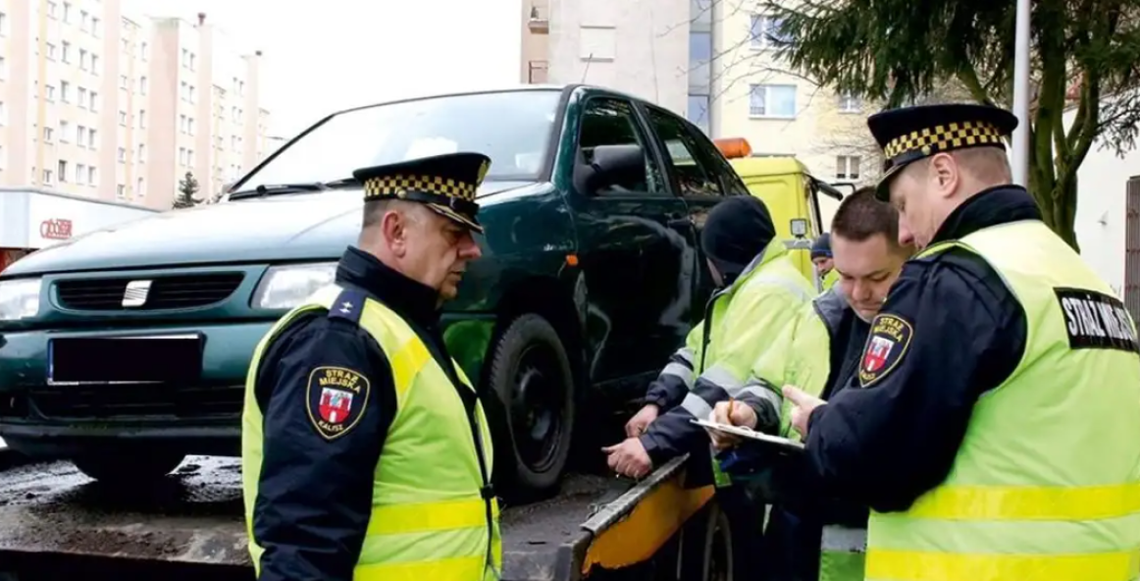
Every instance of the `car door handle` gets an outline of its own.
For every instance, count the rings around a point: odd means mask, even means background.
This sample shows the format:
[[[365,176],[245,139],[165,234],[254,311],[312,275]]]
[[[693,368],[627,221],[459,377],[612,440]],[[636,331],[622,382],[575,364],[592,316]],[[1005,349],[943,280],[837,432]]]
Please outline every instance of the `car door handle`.
[[[693,225],[693,221],[689,215],[675,214],[669,214],[667,217],[667,225],[672,228],[677,228],[690,227]]]

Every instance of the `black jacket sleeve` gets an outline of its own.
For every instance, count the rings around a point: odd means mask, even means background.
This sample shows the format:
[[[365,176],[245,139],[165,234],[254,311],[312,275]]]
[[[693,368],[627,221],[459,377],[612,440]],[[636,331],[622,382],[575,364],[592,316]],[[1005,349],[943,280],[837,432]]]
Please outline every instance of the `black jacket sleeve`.
[[[351,581],[370,519],[374,473],[395,409],[395,392],[390,368],[382,350],[371,337],[350,321],[319,316],[291,328],[275,341],[263,360],[257,393],[264,415],[264,454],[253,518],[253,536],[262,548],[260,581]],[[322,426],[322,392],[325,385],[335,385],[344,376],[357,385],[367,384],[368,393],[356,392],[350,402],[332,400],[325,413],[348,414]],[[329,427],[349,426],[338,432]]]
[[[1001,384],[1018,365],[1026,344],[1027,326],[1023,309],[992,268],[977,256],[954,249],[937,257],[909,262],[890,293],[881,313],[874,319],[853,383],[811,414],[806,442],[807,454],[797,463],[806,487],[816,494],[854,501],[882,512],[907,510],[917,498],[943,481],[951,469],[978,397]]]
[[[695,375],[692,350],[687,347],[682,347],[673,354],[666,365],[658,376],[648,387],[644,403],[658,405],[659,411],[664,412],[680,404],[693,385]]]

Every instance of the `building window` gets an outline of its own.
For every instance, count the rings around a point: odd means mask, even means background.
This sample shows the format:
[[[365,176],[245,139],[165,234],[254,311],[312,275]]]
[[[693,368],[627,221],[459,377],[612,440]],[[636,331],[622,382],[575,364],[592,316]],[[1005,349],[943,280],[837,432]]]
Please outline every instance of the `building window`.
[[[116,190],[116,195],[117,199],[126,199],[126,186],[123,184],[118,184]]]
[[[48,102],[55,102],[55,87],[51,85],[45,85],[45,97]]]
[[[751,20],[750,40],[752,49],[766,49],[775,48],[791,42],[791,37],[781,32],[782,18],[770,15],[752,15]]]
[[[57,3],[50,1],[47,4],[47,13],[50,18],[57,19]]]
[[[140,110],[138,116],[138,128],[146,128],[146,110]]]
[[[47,59],[54,61],[56,60],[56,49],[55,45],[51,43],[46,43],[47,53]]]
[[[120,88],[125,90],[129,88],[129,80],[127,76],[125,75],[121,75],[120,78]]]
[[[0,35],[4,36],[8,36],[8,19],[6,13],[0,11]]]
[[[92,90],[89,94],[89,109],[93,112],[97,112],[98,108],[97,104],[98,102],[98,93]]]
[[[146,161],[146,151],[145,144],[140,144],[138,147],[138,153],[137,157],[140,164]]]
[[[61,183],[67,182],[67,161],[63,160],[58,160],[58,176]]]
[[[862,109],[862,101],[860,98],[850,94],[843,94],[838,97],[839,101],[838,106],[840,112],[847,113],[859,113]]]
[[[91,70],[90,72],[94,75],[99,75],[100,73],[99,61],[99,56],[93,53],[91,56]]]
[[[145,195],[144,187],[145,183],[144,184],[144,179],[140,177],[136,182],[135,194],[136,198],[143,198]]]
[[[65,143],[71,142],[69,136],[70,130],[70,126],[68,121],[61,120],[59,125],[60,137],[60,142]]]
[[[837,161],[836,178],[839,180],[845,180],[854,181],[860,179],[860,166],[861,158],[858,156],[837,156]]]
[[[82,147],[86,141],[86,134],[87,130],[83,125],[78,125],[76,132],[76,144]]]
[[[91,32],[96,38],[101,37],[102,30],[101,27],[101,21],[98,17],[93,17],[91,25]]]
[[[147,77],[144,76],[139,78],[139,95],[146,95],[148,86]]]
[[[89,166],[87,178],[88,178],[88,185],[92,186],[96,186],[98,182],[97,175],[97,168],[93,166]]]
[[[706,135],[710,135],[709,118],[710,104],[711,100],[709,95],[695,95],[689,94],[688,99],[687,114],[686,116],[688,120],[700,128]]]
[[[125,162],[126,158],[126,149],[120,146],[117,151],[117,158],[120,163]]]
[[[127,113],[124,111],[119,111],[119,125],[125,127],[127,124]]]
[[[71,98],[70,91],[71,87],[69,81],[61,81],[60,87],[61,97],[61,101],[65,103],[70,103]]]
[[[42,173],[43,180],[42,180],[45,185],[51,185],[53,182],[53,172],[45,168]]]
[[[92,149],[96,148],[97,135],[97,131],[94,129],[90,129],[88,132],[88,147]]]
[[[794,118],[796,114],[796,87],[792,85],[752,85],[750,92],[750,117]]]
[[[67,41],[62,41],[61,46],[61,58],[62,62],[67,63],[71,63],[71,44]]]
[[[52,128],[46,127],[43,130],[43,139],[45,143],[52,143],[53,141],[54,132]]]
[[[691,32],[689,38],[689,87],[696,89],[703,89],[707,93],[711,80],[712,38],[711,32]]]
[[[88,53],[86,49],[79,49],[80,58],[80,62],[79,66],[81,70],[85,71],[89,71],[88,57]]]

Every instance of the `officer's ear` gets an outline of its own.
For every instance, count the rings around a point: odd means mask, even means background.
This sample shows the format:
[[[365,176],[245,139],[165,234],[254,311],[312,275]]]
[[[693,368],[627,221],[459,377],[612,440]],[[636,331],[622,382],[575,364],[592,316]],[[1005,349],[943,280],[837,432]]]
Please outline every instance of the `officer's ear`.
[[[398,257],[402,257],[407,253],[409,228],[410,224],[408,212],[399,204],[393,203],[385,208],[379,222],[380,234],[385,244],[391,252]]]
[[[928,163],[928,181],[938,195],[943,198],[950,197],[957,190],[961,178],[960,169],[953,156],[947,153],[938,153],[931,157]]]

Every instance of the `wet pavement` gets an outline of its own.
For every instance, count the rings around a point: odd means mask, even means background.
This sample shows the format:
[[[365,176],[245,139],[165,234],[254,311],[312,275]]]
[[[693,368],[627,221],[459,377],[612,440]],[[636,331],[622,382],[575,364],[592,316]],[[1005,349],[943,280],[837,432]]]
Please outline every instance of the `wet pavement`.
[[[77,567],[80,572],[106,567],[109,574],[119,574],[137,566],[151,572],[131,574],[130,578],[174,580],[197,566],[209,566],[211,577],[216,570],[237,578],[251,578],[243,519],[239,458],[195,456],[188,458],[173,474],[147,489],[113,488],[88,478],[67,461],[16,466],[0,473],[0,574],[17,567],[24,571],[17,579],[61,578],[70,574],[46,567]],[[505,508],[502,517],[504,536],[504,579],[547,578],[555,562],[564,559],[568,547],[581,542],[584,533],[581,525],[589,516],[628,489],[631,482],[609,476],[572,475],[565,479],[558,496],[520,506]]]

